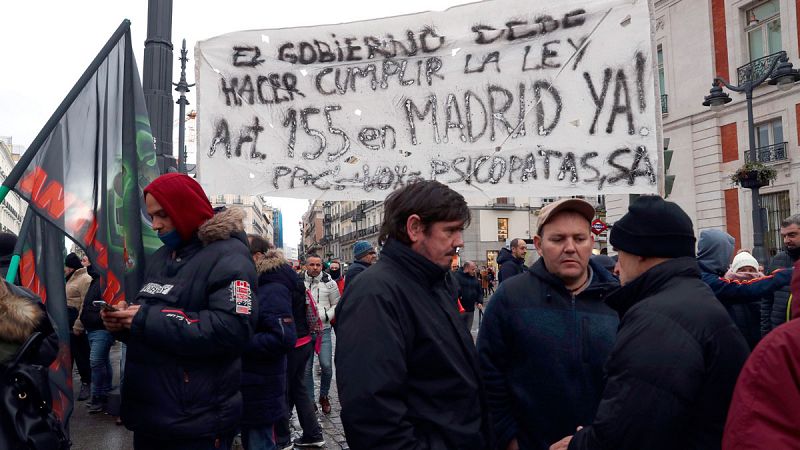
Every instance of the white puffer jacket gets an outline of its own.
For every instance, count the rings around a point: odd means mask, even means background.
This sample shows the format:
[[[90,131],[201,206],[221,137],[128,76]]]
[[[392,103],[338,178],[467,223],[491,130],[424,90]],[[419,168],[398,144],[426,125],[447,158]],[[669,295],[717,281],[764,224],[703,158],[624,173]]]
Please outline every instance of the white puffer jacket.
[[[323,323],[325,328],[331,327],[330,321],[334,319],[335,315],[335,307],[341,297],[336,283],[326,272],[321,272],[321,274],[312,278],[306,273],[304,279],[305,286],[311,293],[316,303],[319,317]]]

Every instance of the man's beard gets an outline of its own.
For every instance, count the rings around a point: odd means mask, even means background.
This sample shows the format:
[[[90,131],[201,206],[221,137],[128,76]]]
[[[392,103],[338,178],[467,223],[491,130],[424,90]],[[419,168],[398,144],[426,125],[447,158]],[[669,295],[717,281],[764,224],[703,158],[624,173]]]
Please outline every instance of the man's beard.
[[[795,260],[800,259],[800,247],[787,247],[787,252],[792,259]]]

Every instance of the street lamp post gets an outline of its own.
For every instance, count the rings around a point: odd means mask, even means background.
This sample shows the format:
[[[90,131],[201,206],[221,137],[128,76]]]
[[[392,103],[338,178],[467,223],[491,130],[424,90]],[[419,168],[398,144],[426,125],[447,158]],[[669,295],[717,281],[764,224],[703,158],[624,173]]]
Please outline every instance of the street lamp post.
[[[179,130],[178,173],[187,173],[186,160],[187,156],[185,140],[186,105],[190,104],[186,98],[185,94],[189,92],[189,88],[194,86],[194,84],[189,84],[186,79],[186,64],[188,61],[186,45],[186,40],[183,39],[180,58],[181,64],[181,71],[180,78],[178,83],[172,83],[176,86],[175,90],[180,93],[180,97],[176,103],[179,104]]]
[[[708,96],[705,96],[703,105],[708,106],[714,111],[719,111],[728,103],[732,101],[729,95],[723,91],[721,84],[732,91],[745,94],[748,120],[748,129],[749,147],[753,161],[757,161],[755,130],[752,102],[754,89],[769,79],[768,84],[774,85],[780,90],[785,91],[791,89],[795,82],[800,80],[800,73],[794,69],[788,59],[786,52],[782,51],[778,57],[772,61],[768,70],[756,79],[752,79],[752,74],[746,82],[739,86],[733,85],[720,77],[715,77]],[[753,255],[759,263],[766,264],[767,255],[764,245],[764,224],[761,213],[759,187],[751,187],[753,234]]]

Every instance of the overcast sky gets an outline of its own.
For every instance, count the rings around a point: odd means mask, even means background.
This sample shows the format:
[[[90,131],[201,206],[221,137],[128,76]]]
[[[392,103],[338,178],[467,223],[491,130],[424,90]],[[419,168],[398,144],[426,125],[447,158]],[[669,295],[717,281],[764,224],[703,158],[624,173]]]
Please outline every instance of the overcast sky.
[[[14,144],[29,145],[44,124],[112,33],[125,18],[131,20],[132,36],[138,65],[141,73],[147,26],[147,0],[110,1],[106,0],[5,1],[3,7],[3,23],[0,29],[0,136],[13,136]],[[292,27],[346,22],[433,10],[442,10],[468,1],[464,0],[403,0],[399,2],[375,0],[349,0],[345,1],[317,0],[279,1],[229,0],[217,2],[174,0],[172,41],[175,49],[174,82],[179,78],[179,48],[184,37],[191,57],[195,41],[235,31]],[[307,207],[308,201],[289,199],[271,199],[271,203],[284,211],[284,239],[287,245],[295,246],[301,236],[297,224]],[[188,81],[194,82],[194,61],[189,60]],[[195,107],[193,97],[188,109]]]

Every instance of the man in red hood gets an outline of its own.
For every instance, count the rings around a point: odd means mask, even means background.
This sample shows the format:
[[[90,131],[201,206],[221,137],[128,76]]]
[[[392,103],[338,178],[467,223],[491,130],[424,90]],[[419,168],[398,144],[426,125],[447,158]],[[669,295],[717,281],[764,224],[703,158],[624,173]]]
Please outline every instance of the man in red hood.
[[[159,177],[144,189],[145,203],[154,228],[164,245],[149,258],[145,283],[129,306],[121,302],[117,312],[102,312],[104,325],[127,343],[126,375],[122,390],[122,418],[125,425],[134,432],[134,449],[165,449],[229,449],[241,418],[242,410],[240,353],[250,339],[256,307],[251,288],[257,278],[243,229],[244,213],[239,210],[213,210],[204,191],[196,181],[183,174],[170,173]]]

